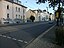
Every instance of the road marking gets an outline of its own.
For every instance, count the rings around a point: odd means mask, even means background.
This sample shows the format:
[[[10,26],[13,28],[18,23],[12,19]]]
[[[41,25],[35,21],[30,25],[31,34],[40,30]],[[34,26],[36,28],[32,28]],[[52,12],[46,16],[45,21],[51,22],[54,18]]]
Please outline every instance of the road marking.
[[[4,35],[1,36],[6,38],[6,36]]]
[[[29,43],[25,41],[24,41],[24,43]]]
[[[10,37],[5,35],[2,35],[0,34],[1,37],[3,37],[14,40],[22,43],[22,42],[25,43],[29,43],[27,41],[19,40],[15,38]]]
[[[7,36],[8,39],[11,39],[11,37]]]
[[[12,40],[18,40],[16,38],[12,38]]]
[[[37,36],[38,39],[44,36],[47,32],[53,28],[56,24],[54,25],[47,30],[38,37]]]
[[[19,42],[23,42],[23,40],[18,40]]]
[[[40,40],[43,36],[47,33],[54,27],[55,27],[56,24],[51,27],[46,31],[40,35],[31,43],[29,43],[31,44],[27,46],[23,46],[26,48],[30,48],[31,46],[35,46],[33,44]]]

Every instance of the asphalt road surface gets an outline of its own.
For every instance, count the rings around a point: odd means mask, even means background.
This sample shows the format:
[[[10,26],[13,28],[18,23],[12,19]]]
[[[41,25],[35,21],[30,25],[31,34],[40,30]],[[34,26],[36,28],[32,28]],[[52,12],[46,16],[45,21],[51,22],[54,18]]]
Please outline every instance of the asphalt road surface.
[[[0,27],[0,48],[23,48],[27,45],[37,37],[42,33],[48,29],[52,26],[54,25],[54,23],[50,24],[47,22],[41,22],[37,23],[34,23],[21,25],[12,26]]]

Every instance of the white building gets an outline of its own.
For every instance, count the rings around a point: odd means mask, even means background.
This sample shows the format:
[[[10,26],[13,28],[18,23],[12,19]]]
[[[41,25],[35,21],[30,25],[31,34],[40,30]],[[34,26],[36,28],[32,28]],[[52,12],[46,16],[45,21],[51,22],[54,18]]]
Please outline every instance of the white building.
[[[43,11],[39,9],[37,10],[33,10],[35,13],[35,22],[42,21],[49,21],[49,17],[50,15],[47,11]]]
[[[49,13],[46,11],[44,11],[40,13],[40,20],[43,21],[49,21]]]
[[[54,14],[52,14],[48,17],[50,17],[51,21],[54,21],[55,17]]]
[[[26,17],[25,12],[27,7],[24,6],[19,3],[15,2],[11,0],[0,0],[0,23],[4,24],[5,23],[14,23],[12,22],[17,23],[25,22],[25,15]]]

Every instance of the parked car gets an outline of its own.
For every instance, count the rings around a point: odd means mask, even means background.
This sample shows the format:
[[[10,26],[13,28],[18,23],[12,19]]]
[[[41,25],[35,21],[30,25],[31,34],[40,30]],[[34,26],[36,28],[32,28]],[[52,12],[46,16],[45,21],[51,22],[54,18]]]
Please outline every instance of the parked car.
[[[4,19],[3,21],[2,19],[2,24],[13,24],[13,23],[12,19]]]
[[[22,23],[22,20],[20,19],[14,19],[14,23],[18,23],[16,24]]]

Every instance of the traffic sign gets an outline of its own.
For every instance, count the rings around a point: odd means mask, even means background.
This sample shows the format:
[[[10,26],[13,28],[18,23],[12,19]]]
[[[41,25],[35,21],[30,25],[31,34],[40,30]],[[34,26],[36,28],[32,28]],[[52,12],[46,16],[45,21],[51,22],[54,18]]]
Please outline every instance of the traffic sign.
[[[60,17],[59,16],[59,12],[56,12],[56,18]]]

